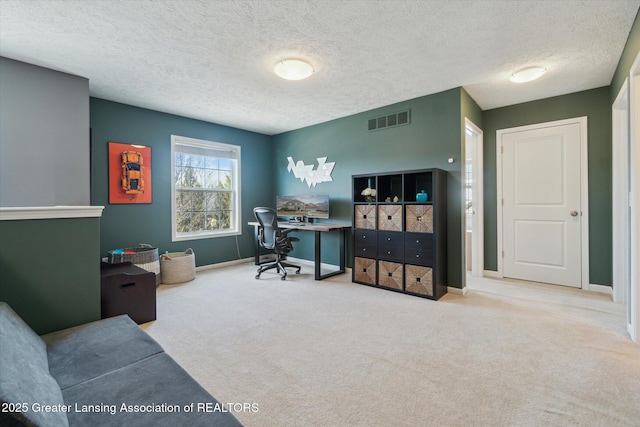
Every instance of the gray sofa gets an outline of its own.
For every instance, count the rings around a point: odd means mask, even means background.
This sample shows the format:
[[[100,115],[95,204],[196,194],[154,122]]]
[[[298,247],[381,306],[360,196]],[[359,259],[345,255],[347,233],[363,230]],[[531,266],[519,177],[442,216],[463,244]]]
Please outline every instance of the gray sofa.
[[[39,337],[4,301],[0,304],[0,426],[137,426],[241,426],[238,420],[204,389],[162,349],[160,345],[127,316],[117,316],[45,335]]]

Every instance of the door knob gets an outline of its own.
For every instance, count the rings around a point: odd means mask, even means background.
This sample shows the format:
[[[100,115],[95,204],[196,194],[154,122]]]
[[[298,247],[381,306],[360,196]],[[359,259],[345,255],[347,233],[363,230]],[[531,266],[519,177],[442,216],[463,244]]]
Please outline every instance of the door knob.
[[[574,217],[578,215],[578,212],[574,210],[570,212],[570,215]]]

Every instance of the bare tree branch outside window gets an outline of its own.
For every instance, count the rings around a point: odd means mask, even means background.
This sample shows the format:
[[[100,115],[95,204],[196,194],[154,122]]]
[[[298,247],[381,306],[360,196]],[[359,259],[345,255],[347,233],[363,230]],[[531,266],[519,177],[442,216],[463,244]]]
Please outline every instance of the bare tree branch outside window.
[[[233,175],[234,160],[176,152],[175,157],[175,179],[176,232],[181,233],[191,233],[204,231],[229,230],[232,226],[232,195],[234,190]]]

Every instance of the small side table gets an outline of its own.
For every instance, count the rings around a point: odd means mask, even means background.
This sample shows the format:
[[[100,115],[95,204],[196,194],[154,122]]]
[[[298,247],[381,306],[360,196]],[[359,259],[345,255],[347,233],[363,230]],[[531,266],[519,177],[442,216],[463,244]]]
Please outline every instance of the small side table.
[[[111,317],[123,314],[128,314],[130,318],[139,324],[145,323],[156,319],[156,282],[155,273],[147,271],[128,262],[114,264],[101,262],[101,318]]]

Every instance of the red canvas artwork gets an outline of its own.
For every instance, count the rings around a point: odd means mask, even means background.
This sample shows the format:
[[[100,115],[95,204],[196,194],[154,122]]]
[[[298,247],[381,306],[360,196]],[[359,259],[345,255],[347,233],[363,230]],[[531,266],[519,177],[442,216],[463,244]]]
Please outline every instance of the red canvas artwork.
[[[109,164],[109,204],[148,204],[152,202],[151,159],[151,148],[147,146],[120,143],[116,142],[108,142]]]

